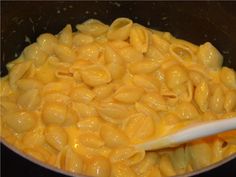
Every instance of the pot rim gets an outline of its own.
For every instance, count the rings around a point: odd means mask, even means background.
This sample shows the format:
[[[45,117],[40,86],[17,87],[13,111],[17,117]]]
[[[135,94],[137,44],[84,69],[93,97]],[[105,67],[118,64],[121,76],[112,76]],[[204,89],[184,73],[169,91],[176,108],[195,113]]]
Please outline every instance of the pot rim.
[[[9,143],[1,137],[0,142],[13,152],[30,161],[37,165],[38,165],[54,172],[60,173],[60,174],[69,176],[78,177],[88,177],[88,176],[80,174],[73,173],[56,167],[49,164],[44,163],[37,159],[23,152],[19,149]],[[202,173],[207,172],[224,164],[234,159],[236,159],[236,153],[233,154],[217,162],[205,167],[198,170],[197,170],[180,175],[173,176],[176,177],[190,177],[196,175],[198,175]]]

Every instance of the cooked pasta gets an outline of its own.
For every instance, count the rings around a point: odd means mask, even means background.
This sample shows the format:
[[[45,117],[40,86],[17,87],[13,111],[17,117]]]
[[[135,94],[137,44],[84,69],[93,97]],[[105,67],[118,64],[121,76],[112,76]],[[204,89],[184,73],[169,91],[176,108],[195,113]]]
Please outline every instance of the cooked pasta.
[[[230,155],[236,153],[236,140],[235,131],[224,133],[163,150],[149,152],[134,148],[135,144],[140,143],[169,134],[191,123],[216,119],[226,119],[236,115],[236,73],[232,68],[222,67],[223,57],[217,49],[209,42],[198,46],[186,41],[173,37],[170,33],[157,31],[149,29],[126,18],[118,18],[109,26],[94,18],[75,26],[78,31],[73,32],[70,24],[66,25],[64,29],[56,35],[48,33],[42,34],[38,37],[36,42],[26,47],[19,58],[7,64],[8,75],[0,79],[1,137],[7,142],[14,145],[27,154],[39,160],[67,171],[98,177],[160,177],[177,175],[199,169],[221,160]]]

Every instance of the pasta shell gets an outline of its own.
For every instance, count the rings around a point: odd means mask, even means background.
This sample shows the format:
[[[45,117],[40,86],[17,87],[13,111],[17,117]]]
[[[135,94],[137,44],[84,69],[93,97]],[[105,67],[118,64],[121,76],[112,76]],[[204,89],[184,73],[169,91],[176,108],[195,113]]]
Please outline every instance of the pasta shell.
[[[170,45],[169,42],[164,39],[158,35],[154,34],[152,34],[152,45],[157,49],[163,54],[167,53],[169,49]]]
[[[211,147],[207,143],[203,141],[198,141],[200,142],[191,143],[187,148],[188,154],[189,152],[190,163],[194,170],[195,169],[199,169],[210,164],[211,162],[212,156],[212,154],[213,156]],[[201,154],[200,156],[198,155]]]
[[[85,130],[96,131],[100,130],[101,124],[101,120],[98,119],[100,118],[94,117],[88,117],[88,118],[81,120],[77,123],[77,127],[82,130]]]
[[[129,47],[131,45],[127,42],[122,40],[113,40],[115,41],[110,41],[109,44],[110,45],[114,48],[117,49],[121,49]]]
[[[234,70],[226,67],[223,67],[221,70],[220,74],[220,78],[224,85],[229,88],[235,89],[236,87],[236,74]]]
[[[24,75],[29,69],[31,65],[31,62],[29,61],[28,61],[14,65],[10,72],[9,73],[9,82],[12,87],[16,82],[17,81],[23,77]]]
[[[53,82],[53,81],[55,78],[55,68],[54,68],[49,65],[50,64],[46,62],[45,64],[37,68],[36,72],[35,73],[35,78],[41,82],[45,84],[50,83],[48,82]]]
[[[93,87],[101,85],[108,83],[112,80],[110,72],[103,66],[98,65],[95,65],[87,67],[81,71],[81,76],[83,81],[88,85]]]
[[[160,61],[164,59],[164,55],[156,48],[154,46],[150,45],[147,52],[146,51],[145,56],[154,60],[155,61]]]
[[[108,46],[106,46],[104,56],[105,60],[108,64],[111,63],[123,64],[123,60],[121,56],[112,48]]]
[[[39,91],[38,89],[33,89],[26,91],[26,92],[19,96],[18,101],[17,99],[17,104],[29,111],[33,111],[33,110],[37,109],[40,104],[41,100],[40,96]]]
[[[109,84],[104,84],[106,85],[102,85],[94,88],[93,91],[95,92],[97,100],[98,99],[103,99],[111,95],[113,91],[113,86]]]
[[[47,125],[70,125],[76,123],[78,118],[77,117],[76,113],[69,108],[69,107],[62,103],[58,102],[46,102],[43,107],[42,112],[42,118],[43,122]]]
[[[27,90],[34,89],[39,89],[43,87],[43,84],[39,81],[35,79],[21,79],[16,82],[18,88],[25,91]]]
[[[45,162],[47,161],[45,156],[40,152],[39,151],[32,148],[26,148],[25,150],[24,148],[24,153],[26,153],[28,155],[40,160],[40,161]]]
[[[149,117],[153,118],[153,119],[158,121],[160,119],[159,116],[154,110],[147,106],[141,103],[137,102],[136,104],[135,102],[135,107],[136,111],[145,115]]]
[[[81,144],[82,144],[87,147],[94,148],[98,148],[104,145],[104,143],[101,138],[96,135],[92,133],[84,133],[79,136]]]
[[[12,94],[13,92],[14,91],[10,88],[9,77],[4,77],[0,79],[0,96],[8,96]]]
[[[73,43],[76,47],[80,47],[80,46],[94,42],[94,38],[92,36],[81,33],[76,33],[73,37]]]
[[[57,125],[62,125],[66,119],[67,108],[65,104],[54,102],[47,102],[49,103],[45,103],[42,110],[42,118],[43,122],[47,125],[52,125],[50,124]]]
[[[107,33],[107,38],[111,40],[126,40],[129,36],[130,31],[133,23],[132,20],[131,20],[127,18],[118,18],[114,21],[113,21]]]
[[[125,69],[126,69],[124,65],[122,64],[115,63],[111,63],[107,65],[107,67],[109,71],[111,74],[111,76],[113,80],[121,78],[124,74],[125,73]]]
[[[140,25],[136,24],[134,25],[133,25],[130,31],[130,43],[136,50],[142,52],[140,53],[144,53],[148,51],[149,41],[149,36],[148,32],[146,28]]]
[[[35,65],[38,66],[43,65],[47,58],[47,53],[46,53],[42,50],[40,48],[39,44],[35,43],[34,43],[30,45],[25,48],[23,52],[25,59],[30,60],[32,60]]]
[[[166,125],[173,125],[179,123],[181,121],[177,115],[173,114],[169,113],[171,114],[168,114],[161,118],[164,118],[162,119]]]
[[[17,112],[19,111],[19,107],[17,106],[15,102],[7,101],[8,100],[3,100],[2,96],[0,99],[1,99],[0,106],[0,116],[2,117],[2,121],[5,121],[6,118],[8,113],[13,112]]]
[[[127,146],[128,142],[129,144],[129,140],[128,138],[121,130],[109,125],[103,125],[101,128],[100,132],[100,136],[102,137],[104,141],[106,146],[113,148],[115,148]]]
[[[182,63],[186,65],[187,65],[187,62],[191,62],[196,61],[196,57],[195,59],[194,54],[189,48],[184,46],[185,45],[175,44],[171,44],[169,49],[172,56],[173,56]]]
[[[135,140],[143,140],[153,135],[154,131],[155,131],[154,122],[152,118],[145,115],[141,113],[136,114],[132,115],[128,118],[128,120],[124,129],[127,135],[131,138]]]
[[[70,24],[67,24],[64,28],[59,34],[58,39],[59,37],[59,43],[66,46],[71,47],[72,45],[72,28]]]
[[[207,42],[205,44],[201,45],[200,44],[199,50],[197,54],[198,58],[198,61],[210,69],[216,70],[220,68],[222,65],[223,61],[223,57],[220,53],[211,43]]]
[[[90,159],[87,161],[86,174],[90,176],[101,177],[110,177],[111,166],[109,160],[106,158],[102,156],[94,156],[94,157]]]
[[[181,85],[186,82],[187,82],[188,78],[188,77],[187,73],[183,67],[176,65],[175,65],[171,67],[166,71],[165,76],[167,86],[171,89],[173,89]]]
[[[188,161],[186,153],[184,147],[181,146],[179,147],[175,150],[174,151],[171,155],[170,158],[171,156],[171,163],[172,161],[173,166],[177,173],[184,173],[186,170],[188,165]]]
[[[77,113],[78,117],[83,118],[92,117],[97,116],[97,113],[96,108],[91,105],[89,105],[82,103],[75,103],[75,101],[72,105],[72,109]]]
[[[50,126],[46,127],[46,128],[44,132],[45,138],[48,144],[50,145],[57,150],[60,151],[65,147],[68,141],[67,133],[66,133],[64,129],[59,126]]]
[[[222,91],[221,87],[216,87],[211,96],[209,99],[209,106],[210,110],[211,110],[216,113],[223,113],[224,111],[224,104],[225,96],[223,90]]]
[[[199,118],[199,114],[195,107],[194,106],[194,105],[188,102],[182,102],[181,104],[177,105],[176,110],[177,115],[181,118],[179,119],[186,119],[184,120],[193,119],[197,119]]]
[[[108,30],[108,26],[104,24],[100,21],[95,19],[90,19],[81,24],[76,25],[77,30],[85,34],[91,35],[95,37],[96,37],[104,33]]]
[[[132,168],[122,163],[114,163],[112,166],[112,168],[111,177],[128,177],[126,176],[133,177],[137,177],[136,173],[135,173],[133,169],[132,171]]]
[[[179,45],[182,45],[188,48],[195,53],[197,53],[199,49],[199,46],[196,45],[192,43],[182,39],[178,39],[172,36],[173,37],[169,37],[171,38],[171,42]],[[163,35],[163,39],[165,36],[166,35]]]
[[[59,69],[55,71],[55,75],[57,79],[58,78],[60,80],[64,80],[73,81],[73,75],[74,77],[73,73],[69,72],[69,70],[67,69]]]
[[[72,93],[70,95],[74,101],[80,102],[83,103],[88,103],[94,99],[95,95],[95,93],[91,90],[85,87],[79,87],[81,88],[77,88],[73,90],[72,89]]]
[[[60,103],[69,104],[71,100],[72,99],[68,96],[64,94],[58,93],[48,93],[50,94],[46,94],[43,98],[44,102],[56,102]]]
[[[157,62],[149,60],[147,60],[143,59],[145,60],[133,63],[129,66],[129,71],[130,69],[131,73],[136,74],[145,74],[153,72],[161,65]]]
[[[107,121],[111,122],[112,123],[120,123],[125,119],[126,119],[128,115],[128,111],[126,107],[126,106],[114,103],[101,103],[103,104],[99,105],[97,109],[100,116]]]
[[[33,148],[38,146],[38,147],[44,143],[45,143],[45,138],[43,133],[43,129],[45,128],[35,128],[35,130],[30,132],[25,133],[25,134],[22,139],[22,143],[27,147]]]
[[[83,163],[83,158],[79,155],[75,153],[72,149],[68,148],[68,150],[66,152],[65,156],[65,160],[64,165],[65,163],[64,169],[75,173],[82,173],[83,169],[84,161]]]
[[[208,84],[206,82],[202,82],[198,85],[197,86],[194,93],[194,98],[201,111],[206,112],[208,108],[209,94],[210,94]]]
[[[133,78],[133,83],[137,86],[142,88],[146,90],[154,90],[158,88],[153,80],[149,77],[145,75],[134,75]]]
[[[148,106],[156,111],[166,111],[167,109],[167,105],[165,99],[160,95],[156,93],[150,93],[145,95],[144,95],[141,100],[144,104],[148,105]]]
[[[190,71],[189,74],[189,76],[195,87],[196,86],[197,87],[200,83],[205,81],[205,80],[204,76],[200,73],[195,71]]]
[[[126,103],[133,103],[139,100],[141,97],[143,93],[143,90],[137,87],[128,86],[124,86],[122,87],[116,91],[115,96],[114,94],[114,99],[118,100],[118,101]]]
[[[160,160],[160,169],[161,173],[165,175],[166,176],[175,176],[176,174],[176,173],[172,164],[169,157],[167,155],[163,155]]]
[[[224,105],[224,107],[227,112],[234,111],[236,108],[236,92],[234,91],[228,91],[225,96]]]
[[[39,44],[40,48],[41,49],[49,55],[55,54],[54,53],[54,49],[58,43],[58,41],[56,37],[52,34],[48,33],[43,33],[45,34],[41,34],[37,39],[37,43]]]
[[[75,52],[70,48],[65,45],[59,44],[55,47],[55,53],[58,58],[63,62],[71,63],[75,61],[77,58],[77,56]]]
[[[74,125],[78,122],[79,119],[76,113],[73,109],[67,108],[66,117],[66,118],[63,125],[65,126],[69,126]]]
[[[128,62],[128,63],[142,60],[143,58],[143,54],[132,47],[126,47],[121,49],[120,48],[119,53],[122,57],[123,59],[124,57],[124,61]]]
[[[131,147],[124,147],[126,148],[121,148],[115,149],[111,152],[110,157],[111,162],[113,163],[122,162],[128,165],[128,166],[137,164],[138,163],[143,160],[143,159],[145,155],[145,151],[135,149]]]
[[[142,160],[142,161],[132,166],[134,170],[136,173],[137,174],[144,174],[151,171],[151,167],[158,163],[158,156],[156,152],[146,152],[145,156]]]
[[[36,125],[36,118],[34,114],[27,112],[12,112],[6,115],[6,121],[7,125],[17,132],[20,133],[29,131],[33,129]]]
[[[55,93],[59,93],[63,94],[68,95],[72,87],[72,84],[69,82],[64,81],[66,82],[64,82],[60,81],[62,82],[58,81],[60,82],[51,82],[47,84],[43,87],[42,93],[44,94]]]
[[[88,60],[94,63],[98,63],[97,62],[99,58],[103,53],[101,52],[103,52],[103,48],[99,45],[96,43],[91,43],[81,46],[77,49],[78,57],[80,59],[84,60]]]

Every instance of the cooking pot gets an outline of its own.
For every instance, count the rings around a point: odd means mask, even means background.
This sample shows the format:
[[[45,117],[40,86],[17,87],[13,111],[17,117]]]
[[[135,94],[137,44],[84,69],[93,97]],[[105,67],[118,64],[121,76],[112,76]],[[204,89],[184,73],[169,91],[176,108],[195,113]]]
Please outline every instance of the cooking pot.
[[[115,19],[119,17],[126,17],[130,18],[134,21],[143,25],[149,27],[163,31],[168,31],[178,38],[184,39],[198,45],[202,44],[209,40],[214,46],[220,50],[224,57],[224,65],[236,69],[236,2],[158,2],[154,1],[144,2],[138,1],[133,2],[129,1],[115,2],[116,1],[106,2],[93,1],[87,2],[55,2],[39,2],[35,1],[27,2],[2,2],[1,13],[2,18],[1,35],[1,76],[7,75],[6,67],[6,63],[16,58],[26,46],[35,41],[41,33],[48,32],[56,34],[67,24],[71,24],[74,26],[90,18],[98,19],[105,23],[110,24]],[[4,157],[2,162],[3,166],[2,170],[5,171],[6,175],[11,174],[27,177],[28,172],[15,170],[14,167],[18,169],[25,169],[26,161],[19,156],[21,156],[31,161],[29,167],[32,175],[36,176],[40,174],[45,177],[49,172],[42,168],[35,166],[32,162],[51,170],[55,172],[50,172],[50,176],[69,175],[75,175],[45,164],[44,164],[22,153],[14,147],[2,140]],[[184,175],[182,176],[191,176],[198,175],[199,177],[208,176],[216,176],[224,174],[229,177],[236,175],[236,154],[231,156],[207,167]],[[17,164],[6,159],[15,157]]]

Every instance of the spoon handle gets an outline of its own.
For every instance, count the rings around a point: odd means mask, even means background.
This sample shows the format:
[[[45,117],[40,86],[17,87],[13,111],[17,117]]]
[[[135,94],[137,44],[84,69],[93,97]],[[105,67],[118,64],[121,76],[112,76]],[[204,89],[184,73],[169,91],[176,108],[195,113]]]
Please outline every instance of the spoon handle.
[[[233,118],[213,121],[211,121],[206,123],[206,122],[187,127],[173,134],[168,135],[163,137],[140,144],[135,145],[135,147],[140,149],[147,150],[155,150],[168,147],[173,147],[179,144],[191,141],[196,139],[205,137],[209,136],[223,132],[231,130],[236,129],[236,117]]]

